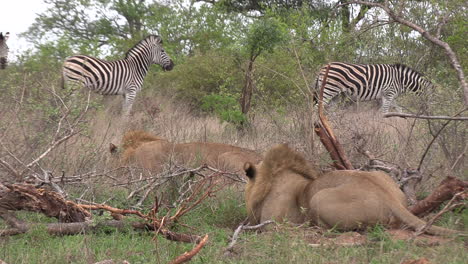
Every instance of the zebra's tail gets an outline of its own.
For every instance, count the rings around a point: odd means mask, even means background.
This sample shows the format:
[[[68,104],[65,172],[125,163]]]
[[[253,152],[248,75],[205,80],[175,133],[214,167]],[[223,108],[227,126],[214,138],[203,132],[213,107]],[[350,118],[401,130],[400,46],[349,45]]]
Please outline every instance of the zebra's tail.
[[[60,84],[62,89],[65,89],[65,78],[63,74],[62,73],[61,80]]]
[[[317,77],[315,81],[315,84],[314,88],[310,89],[312,90],[312,95],[313,105],[316,106],[318,105],[319,101],[320,88],[319,85],[319,77]]]
[[[5,57],[1,57],[0,60],[0,69],[5,69],[7,65],[7,59]]]

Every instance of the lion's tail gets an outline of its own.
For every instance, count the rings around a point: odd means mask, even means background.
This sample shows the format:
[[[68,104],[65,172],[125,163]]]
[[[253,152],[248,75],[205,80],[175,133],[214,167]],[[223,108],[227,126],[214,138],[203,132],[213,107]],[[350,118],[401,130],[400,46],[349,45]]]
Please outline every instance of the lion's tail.
[[[417,231],[422,229],[427,223],[411,213],[408,209],[398,203],[390,207],[393,213],[402,223],[407,225]],[[463,234],[463,232],[461,231],[434,226],[431,225],[425,232],[432,235],[446,236],[448,235]]]

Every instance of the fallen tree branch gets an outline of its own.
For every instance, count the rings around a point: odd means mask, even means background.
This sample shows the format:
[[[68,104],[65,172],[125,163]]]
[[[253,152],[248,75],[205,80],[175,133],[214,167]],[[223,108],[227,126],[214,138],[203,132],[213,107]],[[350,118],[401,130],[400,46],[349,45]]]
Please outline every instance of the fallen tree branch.
[[[115,208],[104,204],[90,205],[80,204],[78,204],[76,205],[84,209],[91,210],[105,210],[115,214],[126,215],[131,214],[136,215],[142,218],[147,218],[147,215],[144,214],[139,211],[135,210],[123,209]]]
[[[95,223],[91,221],[72,223],[54,223],[46,224],[45,227],[47,231],[50,235],[56,235],[60,236],[65,235],[73,235],[91,232],[96,232],[111,227],[120,230],[124,230],[129,226],[136,230],[156,231],[153,225],[142,222],[132,222],[113,220],[107,220],[101,222]],[[201,237],[195,235],[191,235],[173,232],[168,230],[161,230],[160,233],[167,239],[174,241],[189,243],[200,241]],[[0,236],[9,236],[23,234],[29,232],[33,226],[38,226],[38,224],[23,224],[6,229],[0,230]],[[0,215],[3,219],[4,215]]]
[[[121,219],[123,215],[136,215],[145,221],[141,223],[133,223],[134,228],[142,228],[154,231],[158,234],[162,234],[166,239],[190,243],[197,242],[201,240],[200,236],[172,232],[164,226],[175,224],[184,215],[192,210],[208,197],[212,196],[216,192],[222,189],[225,186],[215,187],[216,183],[215,178],[221,175],[215,172],[213,175],[207,176],[194,183],[194,187],[190,187],[190,191],[182,195],[186,198],[181,197],[180,201],[173,215],[168,215],[160,219],[157,215],[159,206],[156,199],[156,204],[148,215],[136,210],[122,209],[112,207],[105,204],[77,204],[71,201],[66,200],[56,192],[38,188],[32,185],[24,184],[4,185],[0,184],[0,213],[4,212],[0,217],[5,218],[11,228],[2,231],[1,236],[12,235],[24,233],[29,230],[29,225],[19,222],[10,214],[8,214],[8,210],[23,210],[40,212],[48,216],[57,218],[62,223],[51,224],[47,225],[47,229],[50,234],[65,235],[78,234],[83,232],[92,231],[100,226],[91,223],[89,219],[91,215],[88,210],[105,210],[110,212],[115,219]],[[124,222],[114,221],[105,221],[104,226],[115,226],[119,227]]]
[[[2,188],[0,190],[0,209],[7,210],[16,210],[14,211],[24,210],[43,213],[47,216],[56,218],[61,222],[84,222],[87,218],[91,216],[89,212],[76,205],[75,203],[65,200],[62,196],[55,192],[46,190],[41,188],[37,188],[32,185],[24,184],[11,184],[13,185],[6,184],[4,185],[0,184]]]
[[[178,257],[174,260],[169,263],[172,264],[177,264],[184,263],[189,261],[197,254],[198,254],[205,244],[207,243],[208,239],[208,234],[203,237],[203,239],[190,251],[185,253]]]
[[[444,202],[453,198],[453,196],[457,193],[463,192],[468,186],[468,182],[459,179],[451,176],[447,176],[440,184],[431,194],[424,199],[418,202],[414,205],[408,209],[415,215],[419,217],[425,216],[440,206]]]
[[[468,197],[468,193],[464,191],[462,192],[456,193],[441,211],[440,211],[433,217],[428,221],[427,220],[426,224],[414,233],[413,238],[418,236],[424,233],[440,216],[447,212],[452,210],[457,207],[458,207],[464,204],[464,202],[453,203],[458,199],[463,199],[467,197]]]

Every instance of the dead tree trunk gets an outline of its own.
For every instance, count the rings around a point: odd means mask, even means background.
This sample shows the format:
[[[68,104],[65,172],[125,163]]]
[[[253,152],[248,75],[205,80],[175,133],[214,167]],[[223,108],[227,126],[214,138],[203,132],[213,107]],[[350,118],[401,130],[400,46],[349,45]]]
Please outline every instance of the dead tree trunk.
[[[252,79],[253,65],[254,61],[252,59],[250,60],[249,61],[248,68],[246,72],[245,79],[245,84],[242,91],[240,103],[241,105],[241,110],[244,115],[247,115],[250,109],[251,104],[251,100],[253,93],[254,88],[254,84]]]
[[[314,124],[316,134],[318,135],[322,143],[330,154],[331,157],[334,162],[333,166],[338,169],[345,169],[350,170],[354,169],[351,163],[345,154],[343,147],[335,136],[331,127],[326,117],[323,113],[323,97],[324,89],[328,75],[330,65],[328,65],[321,85],[319,97],[318,112],[319,117],[320,121]]]

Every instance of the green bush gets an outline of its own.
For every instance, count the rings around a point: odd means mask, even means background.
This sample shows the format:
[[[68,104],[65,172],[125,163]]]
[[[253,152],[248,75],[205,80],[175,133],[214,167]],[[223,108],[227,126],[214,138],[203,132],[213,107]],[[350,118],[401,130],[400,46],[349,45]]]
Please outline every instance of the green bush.
[[[203,97],[201,104],[201,109],[206,112],[214,113],[219,117],[221,121],[225,121],[229,123],[238,124],[242,123],[246,121],[246,117],[239,108],[239,105],[237,101],[234,97],[227,95],[214,94],[210,94]]]

